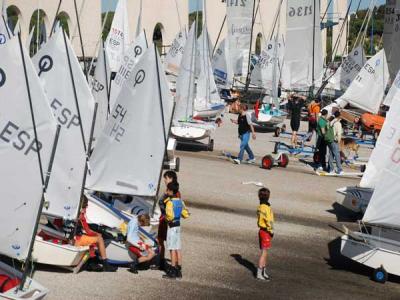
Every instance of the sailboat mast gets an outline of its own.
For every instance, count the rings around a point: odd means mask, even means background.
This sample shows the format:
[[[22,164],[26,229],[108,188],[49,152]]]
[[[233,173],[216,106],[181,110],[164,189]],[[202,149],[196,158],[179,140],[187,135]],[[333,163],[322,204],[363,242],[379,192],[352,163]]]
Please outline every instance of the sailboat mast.
[[[253,34],[254,26],[256,15],[258,11],[260,3],[260,0],[258,0],[257,12],[256,9],[256,0],[254,0],[253,3],[253,15],[251,29],[250,43],[249,50],[248,65],[246,81],[245,90],[246,91],[248,90],[250,82],[250,78],[251,56],[252,46],[253,38]]]
[[[49,37],[50,39],[55,29],[55,26],[57,21],[57,17],[59,13],[62,2],[62,0],[59,0],[58,6],[56,12],[52,25],[51,30]]]
[[[105,75],[106,82],[105,83],[106,86],[107,100],[108,105],[106,106],[108,107],[107,112],[107,119],[110,112],[109,106],[110,98],[110,88],[107,69],[107,57],[104,46],[104,41],[102,40],[101,42],[102,46],[102,50],[104,59],[103,59]]]
[[[41,213],[43,209],[45,201],[44,194],[46,190],[49,180],[49,175],[51,172],[58,141],[61,126],[58,125],[51,153],[50,162],[48,166],[46,179],[44,179],[43,171],[43,167],[40,152],[39,141],[38,139],[36,123],[33,108],[32,97],[31,97],[29,81],[27,72],[26,65],[22,43],[21,38],[21,34],[19,31],[18,35],[18,39],[21,57],[24,72],[27,95],[28,97],[31,116],[32,124],[35,138],[36,150],[40,174],[42,185],[42,194],[40,203],[33,232],[31,241],[29,245],[28,253],[26,261],[30,261],[32,255],[34,242],[40,219]],[[24,270],[19,287],[20,290],[23,290],[28,274],[29,270],[28,265]]]
[[[81,50],[83,62],[83,70],[87,81],[88,81],[88,77],[86,65],[85,51],[84,50],[82,34],[81,32],[80,19],[78,12],[76,0],[74,0],[74,6],[76,18],[78,31],[81,46]],[[83,3],[84,3],[85,0],[83,0]],[[83,8],[83,4],[82,5]]]
[[[316,19],[316,0],[313,0],[313,13],[314,11],[313,18],[313,37],[312,42],[313,42],[312,61],[312,84],[310,88],[310,98],[312,98],[315,84],[315,41]]]
[[[213,48],[212,55],[213,56],[214,56],[215,50],[218,44],[223,28],[226,21],[227,16],[226,13],[224,18],[218,34],[217,39]]]

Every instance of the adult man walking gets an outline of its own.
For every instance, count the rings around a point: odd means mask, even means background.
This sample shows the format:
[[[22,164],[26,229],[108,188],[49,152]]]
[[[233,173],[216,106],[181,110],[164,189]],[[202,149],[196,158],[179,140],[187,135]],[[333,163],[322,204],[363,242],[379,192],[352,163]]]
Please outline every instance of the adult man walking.
[[[291,117],[290,123],[292,134],[291,142],[293,147],[296,148],[297,146],[297,133],[299,129],[301,120],[301,112],[303,107],[304,107],[306,97],[302,96],[294,95],[293,96],[289,98],[288,107],[289,112],[290,110],[290,119]]]
[[[233,159],[236,164],[240,164],[242,162],[245,150],[247,153],[249,158],[248,158],[247,162],[251,163],[255,163],[255,158],[253,153],[249,145],[250,134],[255,141],[256,137],[254,127],[251,120],[251,116],[248,112],[248,105],[244,104],[240,106],[238,118],[239,119],[235,120],[231,119],[231,123],[232,122],[238,125],[238,133],[240,141],[241,141],[239,154],[237,159]]]

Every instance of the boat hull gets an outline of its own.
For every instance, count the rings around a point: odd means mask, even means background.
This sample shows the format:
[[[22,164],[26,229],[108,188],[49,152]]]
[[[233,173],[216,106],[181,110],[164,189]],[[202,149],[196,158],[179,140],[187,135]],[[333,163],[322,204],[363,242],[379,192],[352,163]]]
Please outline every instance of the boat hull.
[[[194,117],[197,118],[203,118],[207,119],[214,118],[222,114],[225,108],[225,105],[219,105],[209,109],[196,111],[194,113]]]
[[[132,263],[136,258],[136,256],[127,248],[126,244],[123,244],[119,242],[114,241],[110,241],[106,246],[106,251],[108,259],[109,262],[113,264],[123,265]]]
[[[364,214],[367,207],[369,203],[373,193],[373,189],[369,188],[355,187],[344,187],[337,190],[337,199],[338,203],[340,203],[345,207],[350,210],[356,213],[360,213]]]
[[[400,243],[392,240],[390,240],[367,234],[357,232],[351,234],[357,238],[356,239],[348,235],[341,236],[341,254],[352,260],[374,269],[383,267],[388,273],[399,276],[400,274]]]
[[[116,209],[111,206],[111,204],[106,203],[93,195],[87,194],[88,200],[88,206],[86,212],[87,219],[88,223],[102,225],[112,228],[120,228],[123,223],[131,219],[125,216],[120,212]]]
[[[175,138],[179,140],[194,141],[205,139],[210,137],[211,133],[211,130],[206,128],[187,126],[176,126],[171,127],[171,133]]]
[[[9,290],[3,293],[0,293],[0,298],[4,299],[21,300],[19,299],[36,300],[42,299],[49,293],[48,289],[44,287],[34,280],[28,277],[25,286],[23,290],[17,290],[14,288]],[[22,273],[8,265],[0,261],[0,274],[6,275],[12,277],[10,278],[16,277],[20,279],[22,278]]]

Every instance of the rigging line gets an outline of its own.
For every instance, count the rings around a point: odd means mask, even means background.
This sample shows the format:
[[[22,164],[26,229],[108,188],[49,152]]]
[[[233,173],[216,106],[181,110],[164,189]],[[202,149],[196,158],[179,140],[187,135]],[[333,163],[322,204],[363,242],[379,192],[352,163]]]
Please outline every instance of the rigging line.
[[[50,39],[52,36],[53,32],[54,32],[57,19],[60,9],[62,2],[62,0],[59,0],[59,2],[56,12],[52,25],[51,30],[49,37]]]
[[[104,18],[102,25],[102,28],[99,39],[97,40],[94,53],[93,53],[90,65],[88,70],[88,74],[91,74],[92,68],[93,70],[93,65],[96,55],[98,51],[99,46],[102,42],[104,50],[104,42],[103,44],[102,41],[103,39],[103,34],[107,18],[110,11],[107,11]]]
[[[212,52],[212,56],[214,56],[215,51],[219,41],[221,34],[227,18],[227,17],[226,13],[224,18],[218,34],[217,39],[213,48]]]
[[[322,22],[324,20],[330,7],[332,3],[332,0],[330,0],[322,17],[321,20]]]
[[[178,20],[180,31],[182,31],[182,27],[181,22],[180,14],[178,5],[177,0],[175,0],[175,4],[177,12],[178,18]]]
[[[273,36],[277,22],[279,14],[280,16],[281,7],[282,9],[283,0],[281,0],[280,5],[279,3],[278,9],[275,16],[273,25],[271,31],[269,35],[270,37],[269,39],[271,40]]]
[[[374,2],[374,0],[371,0],[370,3],[367,13],[364,19],[356,40],[355,44],[353,45],[358,45],[358,43],[362,42],[365,37],[367,28],[368,28],[371,11],[372,5]]]
[[[85,51],[84,50],[83,41],[80,23],[80,16],[84,7],[85,1],[86,0],[83,0],[81,6],[79,14],[78,13],[77,5],[76,0],[74,0],[74,5],[76,17],[77,25],[79,36],[81,47],[81,51],[83,62],[83,69],[86,79],[87,83],[89,81],[88,76],[86,65]]]
[[[260,13],[258,14],[260,23],[261,25],[261,29],[264,40],[266,36],[265,34],[265,30],[262,18],[261,8],[260,10]]]
[[[39,46],[39,40],[40,24],[40,0],[37,0],[37,25],[36,42],[36,53],[38,52]]]
[[[254,0],[253,3],[253,10],[252,23],[250,39],[250,44],[247,71],[246,83],[245,87],[245,91],[247,91],[249,87],[250,83],[251,69],[251,53],[252,49],[253,35],[254,27],[256,16],[257,15],[260,3],[260,0],[258,0],[257,10],[255,7],[256,3],[256,0]]]

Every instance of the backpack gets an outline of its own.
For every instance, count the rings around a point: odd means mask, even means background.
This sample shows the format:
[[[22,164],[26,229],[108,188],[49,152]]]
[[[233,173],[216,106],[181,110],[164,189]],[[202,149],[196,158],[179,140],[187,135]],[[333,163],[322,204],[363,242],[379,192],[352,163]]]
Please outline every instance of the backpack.
[[[335,135],[334,132],[334,127],[328,122],[326,126],[326,132],[324,136],[324,139],[326,143],[330,144],[334,142]]]

